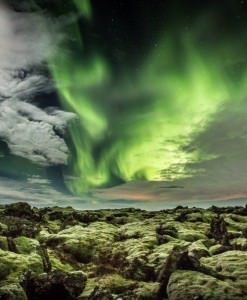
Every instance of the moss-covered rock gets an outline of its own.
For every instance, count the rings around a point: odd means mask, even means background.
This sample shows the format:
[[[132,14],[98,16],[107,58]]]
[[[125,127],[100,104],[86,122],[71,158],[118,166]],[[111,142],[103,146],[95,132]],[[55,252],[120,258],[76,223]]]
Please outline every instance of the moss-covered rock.
[[[37,240],[33,239],[23,236],[19,236],[14,239],[14,242],[18,253],[23,254],[30,254],[38,249],[40,244],[39,243]]]
[[[101,222],[96,222],[86,226],[77,225],[61,231],[57,234],[47,235],[46,240],[47,244],[58,249],[67,253],[73,257],[79,262],[84,263],[88,263],[92,260],[97,260],[100,252],[106,247],[110,245],[114,241],[117,229],[118,228],[113,225]]]
[[[148,260],[149,255],[152,251],[156,242],[156,237],[154,236],[148,238],[146,237],[142,239],[130,239],[122,242],[118,242],[114,244],[114,248],[112,249],[112,253],[111,260],[114,265],[119,267],[122,274],[133,279],[140,280],[147,280],[148,278],[153,276],[153,269]]]
[[[232,286],[231,283],[221,281],[215,278],[198,272],[192,271],[186,271],[178,270],[173,273],[170,278],[167,289],[167,292],[169,300],[189,300],[194,299],[217,300],[232,300],[243,299],[244,294],[237,289]]]
[[[247,220],[247,216],[239,216],[235,214],[225,214],[224,216],[225,222],[226,220],[228,230],[239,231],[241,232],[246,226]]]
[[[133,292],[135,298],[133,299],[142,300],[150,300],[157,299],[158,292],[159,288],[159,283],[155,282],[156,283],[148,282],[144,282],[139,284],[138,288],[136,288]]]
[[[225,252],[229,250],[229,247],[227,246],[225,246],[221,244],[216,244],[212,246],[209,249],[210,256],[211,255],[215,255]]]
[[[116,295],[125,293],[127,291],[132,290],[138,286],[138,283],[132,280],[127,279],[118,274],[109,274],[100,278],[97,284],[100,286],[102,286],[108,290],[110,290],[112,294],[116,294]]]
[[[247,208],[219,208],[203,209],[179,207],[175,209],[153,212],[131,209],[88,211],[77,211],[70,207],[64,208],[59,207],[38,209],[23,204],[10,206],[0,205],[0,295],[0,299],[25,299],[25,290],[30,300],[46,299],[58,300],[73,299],[88,300],[107,299],[137,300],[184,299],[246,299],[247,291],[246,285],[247,279],[246,224]],[[77,289],[76,295],[70,292],[70,283],[72,290]],[[30,297],[30,291],[35,293]],[[43,291],[40,295],[39,288]]]
[[[7,224],[3,223],[0,222],[0,234],[2,234],[6,233],[8,228]]]
[[[36,215],[29,204],[24,202],[20,202],[16,203],[13,203],[5,206],[4,210],[4,214],[7,216],[17,217],[22,218],[29,219],[33,219],[37,216]]]
[[[11,269],[9,265],[5,263],[0,263],[0,281],[5,280],[11,272]]]
[[[224,275],[229,276],[235,277],[236,280],[243,279],[247,280],[247,252],[239,251],[226,251],[226,252],[210,257],[205,257],[201,258],[201,263],[206,267],[211,269]]]
[[[28,254],[18,254],[11,252],[0,250],[0,265],[10,270],[8,277],[8,278],[16,281],[21,280],[25,272],[30,271],[35,273],[39,273],[43,272],[43,266],[41,257],[37,254],[36,253]]]
[[[155,248],[152,252],[148,257],[149,264],[154,267],[155,272],[155,276],[157,277],[163,266],[166,263],[169,256],[173,251],[174,247],[180,246],[181,247],[187,247],[191,244],[190,243],[182,240],[174,239],[174,240],[166,244],[161,245]]]
[[[7,300],[27,300],[26,294],[25,293],[23,289],[18,283],[2,282],[0,284],[0,299]]]
[[[247,238],[243,237],[238,237],[240,238],[235,238],[230,241],[230,243],[233,248],[233,249],[245,251],[247,250]]]
[[[204,241],[206,240],[199,240],[192,243],[188,246],[188,250],[189,256],[194,257],[197,259],[200,259],[201,257],[205,257],[209,256],[209,251],[207,247],[206,248]]]
[[[8,249],[8,242],[6,236],[0,236],[0,249],[7,251]]]
[[[201,240],[206,239],[206,235],[196,230],[190,229],[183,228],[185,229],[180,229],[178,232],[178,239],[190,242],[194,242],[198,240]]]
[[[74,269],[74,267],[64,259],[63,262],[59,255],[60,254],[55,251],[50,249],[48,251],[49,258],[51,265],[52,270],[58,270],[68,272],[72,272]]]
[[[85,286],[87,278],[85,274],[81,271],[71,272],[67,273],[62,271],[56,270],[46,274],[47,273],[32,275],[25,278],[24,284],[26,292],[28,299],[42,300],[67,299],[76,299],[82,292]]]

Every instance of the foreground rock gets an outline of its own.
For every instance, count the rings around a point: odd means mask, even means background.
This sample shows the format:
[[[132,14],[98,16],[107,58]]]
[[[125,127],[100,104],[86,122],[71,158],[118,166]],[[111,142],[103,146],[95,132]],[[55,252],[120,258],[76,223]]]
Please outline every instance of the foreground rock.
[[[28,299],[39,300],[67,299],[70,300],[76,299],[82,292],[84,290],[86,282],[86,277],[84,273],[80,271],[67,273],[57,270],[52,271],[48,274],[45,273],[34,276],[28,272],[22,284],[25,291],[27,295]]]
[[[232,285],[231,282],[226,282],[204,274],[200,272],[192,271],[176,270],[178,271],[173,272],[170,278],[170,280],[167,288],[168,298],[172,300],[176,300],[207,299],[216,299],[220,300],[222,299],[226,300],[239,299],[244,299],[244,293],[237,288]]]
[[[169,299],[178,300],[195,299],[222,300],[247,299],[247,207],[211,208],[207,210],[202,209],[177,207],[176,209],[153,212],[131,209],[91,211],[78,211],[71,208],[46,208],[42,209],[32,208],[27,203],[18,203],[10,205],[0,206],[0,299],[35,300],[111,299],[156,300]]]

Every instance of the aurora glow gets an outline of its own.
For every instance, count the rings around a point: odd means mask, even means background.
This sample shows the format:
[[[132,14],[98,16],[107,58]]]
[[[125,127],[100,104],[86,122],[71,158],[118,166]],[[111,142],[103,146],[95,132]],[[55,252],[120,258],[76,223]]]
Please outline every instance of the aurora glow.
[[[146,180],[163,180],[168,181],[192,176],[185,168],[188,164],[213,158],[208,154],[203,153],[198,149],[184,151],[191,139],[206,128],[216,112],[220,110],[221,106],[229,100],[239,101],[245,96],[247,84],[247,69],[237,74],[233,72],[230,61],[236,57],[240,59],[244,52],[244,43],[233,40],[223,41],[215,44],[213,48],[209,45],[200,45],[200,26],[189,32],[178,25],[175,29],[166,29],[145,59],[139,66],[135,72],[131,72],[127,65],[120,79],[115,80],[110,64],[100,52],[89,55],[85,54],[83,37],[80,33],[78,25],[74,24],[69,26],[68,32],[73,43],[73,51],[69,43],[64,43],[57,56],[50,61],[50,68],[58,87],[61,101],[65,109],[75,112],[78,116],[78,121],[70,126],[70,135],[74,150],[69,167],[64,171],[67,186],[73,193],[80,194],[92,187],[104,186],[112,183],[116,180],[129,181],[141,179]],[[85,19],[93,21],[93,11],[89,1],[82,2],[74,1],[79,11]]]

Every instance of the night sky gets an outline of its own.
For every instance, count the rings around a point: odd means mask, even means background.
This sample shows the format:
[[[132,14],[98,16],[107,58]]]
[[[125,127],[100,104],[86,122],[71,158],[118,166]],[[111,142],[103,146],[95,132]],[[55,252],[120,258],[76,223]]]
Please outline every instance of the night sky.
[[[179,204],[204,206],[221,203],[230,204],[244,203],[247,195],[247,34],[247,1],[117,1],[84,0],[17,1],[11,0],[0,4],[0,37],[1,41],[0,58],[0,194],[2,201],[28,200],[36,205],[69,204],[96,208],[109,207],[133,206],[156,209]]]

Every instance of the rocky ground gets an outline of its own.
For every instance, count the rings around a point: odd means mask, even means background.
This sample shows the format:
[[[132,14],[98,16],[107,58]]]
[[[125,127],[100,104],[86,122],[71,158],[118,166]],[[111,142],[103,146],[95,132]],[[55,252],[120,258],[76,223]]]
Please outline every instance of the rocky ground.
[[[155,299],[188,300],[197,299],[222,300],[247,299],[247,207],[210,208],[206,210],[195,208],[178,207],[175,209],[153,212],[131,209],[88,211],[78,211],[71,208],[31,208],[26,202],[0,206],[0,299],[10,300],[46,300],[99,299],[103,300],[118,299]]]

